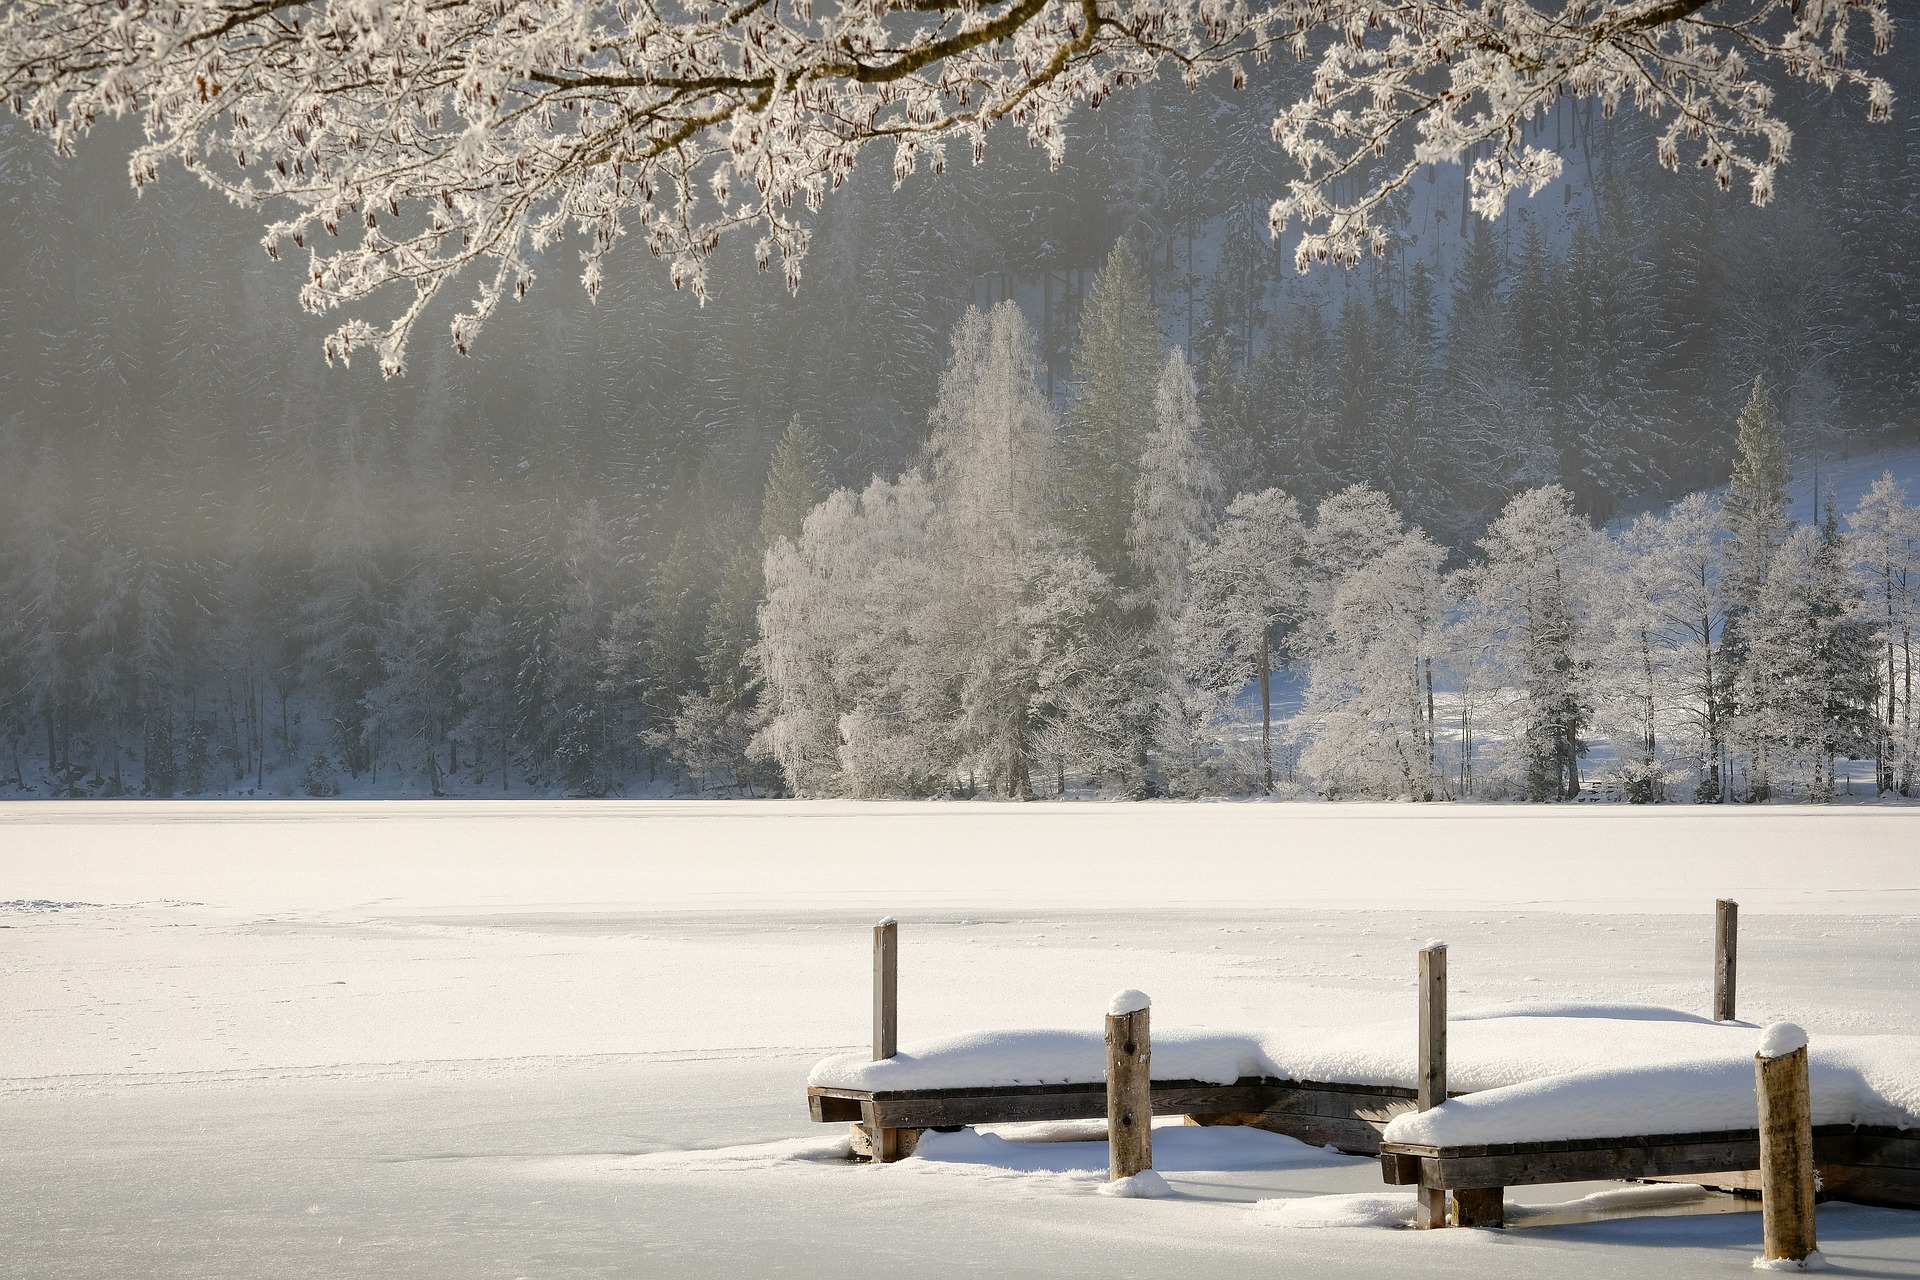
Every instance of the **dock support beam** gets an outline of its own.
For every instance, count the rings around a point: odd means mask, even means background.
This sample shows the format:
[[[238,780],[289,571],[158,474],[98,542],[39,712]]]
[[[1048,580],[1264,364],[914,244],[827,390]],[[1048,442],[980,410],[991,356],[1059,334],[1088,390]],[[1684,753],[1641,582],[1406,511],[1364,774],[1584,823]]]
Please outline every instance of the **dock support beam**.
[[[1738,903],[1729,898],[1716,901],[1714,1008],[1713,1018],[1717,1021],[1735,1021],[1738,927]]]
[[[1109,1181],[1118,1181],[1152,1168],[1150,1003],[1144,993],[1128,990],[1115,995],[1109,1005],[1105,1025],[1107,1072],[1107,1107],[1110,1153]]]
[[[1758,1101],[1764,1251],[1763,1260],[1803,1263],[1816,1251],[1815,1188],[1809,1078],[1809,1054],[1804,1031],[1783,1023],[1768,1029],[1755,1060]]]

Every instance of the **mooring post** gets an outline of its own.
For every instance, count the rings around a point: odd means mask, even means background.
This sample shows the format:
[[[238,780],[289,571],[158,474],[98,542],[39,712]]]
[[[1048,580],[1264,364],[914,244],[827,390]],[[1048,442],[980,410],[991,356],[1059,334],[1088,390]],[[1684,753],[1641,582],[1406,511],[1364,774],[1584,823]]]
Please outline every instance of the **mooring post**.
[[[898,1012],[898,924],[893,917],[878,921],[873,930],[872,1058],[876,1061],[891,1059],[897,1054]],[[855,1125],[854,1139],[856,1151],[879,1163],[890,1163],[911,1155],[920,1130],[883,1127],[873,1115],[873,1103],[863,1103],[863,1120]]]
[[[1815,1176],[1809,1078],[1809,1055],[1806,1033],[1793,1024],[1781,1023],[1768,1027],[1755,1060],[1759,1121],[1764,1260],[1803,1263],[1817,1250],[1815,1211]]]
[[[890,917],[877,922],[873,931],[873,977],[872,1056],[875,1061],[890,1059],[897,1054],[898,1011],[898,923]]]
[[[1447,998],[1447,944],[1438,940],[1429,942],[1419,953],[1419,1027],[1416,1107],[1423,1111],[1437,1106],[1446,1100]],[[1445,1189],[1419,1185],[1416,1189],[1416,1227],[1437,1228],[1447,1226],[1447,1193]]]
[[[1730,898],[1716,901],[1714,1016],[1715,1021],[1735,1021],[1738,927],[1738,903]]]
[[[1105,1025],[1107,1068],[1107,1105],[1110,1151],[1110,1182],[1128,1178],[1152,1167],[1151,1124],[1152,1115],[1151,1094],[1150,999],[1143,993],[1132,989],[1114,994],[1109,1003]]]

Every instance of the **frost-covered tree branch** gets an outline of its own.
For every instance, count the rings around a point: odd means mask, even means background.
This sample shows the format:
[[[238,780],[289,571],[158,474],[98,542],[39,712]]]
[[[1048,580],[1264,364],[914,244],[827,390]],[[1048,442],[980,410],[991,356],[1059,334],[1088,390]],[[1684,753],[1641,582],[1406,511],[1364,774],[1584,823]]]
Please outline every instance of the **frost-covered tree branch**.
[[[312,312],[349,311],[326,345],[330,359],[372,345],[388,373],[402,371],[408,338],[430,302],[470,269],[478,290],[451,322],[453,344],[464,353],[502,299],[526,292],[539,255],[574,237],[589,294],[601,288],[604,257],[629,234],[666,262],[674,283],[704,297],[709,259],[727,232],[752,229],[763,270],[777,259],[794,287],[808,243],[806,215],[849,175],[862,147],[890,144],[897,179],[927,160],[938,173],[956,141],[978,161],[995,125],[1016,127],[1058,163],[1072,110],[1176,67],[1190,83],[1217,71],[1243,81],[1247,63],[1283,48],[1315,63],[1311,92],[1274,121],[1274,136],[1302,170],[1271,212],[1276,232],[1296,217],[1306,225],[1297,259],[1350,261],[1385,244],[1379,209],[1420,165],[1471,156],[1476,209],[1493,217],[1515,189],[1537,190],[1558,172],[1559,158],[1525,142],[1525,124],[1561,96],[1597,97],[1609,112],[1624,100],[1666,123],[1657,154],[1669,167],[1696,158],[1726,187],[1743,175],[1764,203],[1791,137],[1773,110],[1773,80],[1864,91],[1872,119],[1890,114],[1891,88],[1848,61],[1862,46],[1883,52],[1892,37],[1888,0],[831,0],[736,0],[721,4],[610,0],[9,0],[0,23],[0,93],[65,153],[102,118],[135,113],[145,129],[130,168],[142,185],[171,157],[238,202],[271,211],[264,246],[276,257],[290,244],[309,255],[302,304]],[[363,303],[391,295],[397,300],[382,324],[362,315]]]

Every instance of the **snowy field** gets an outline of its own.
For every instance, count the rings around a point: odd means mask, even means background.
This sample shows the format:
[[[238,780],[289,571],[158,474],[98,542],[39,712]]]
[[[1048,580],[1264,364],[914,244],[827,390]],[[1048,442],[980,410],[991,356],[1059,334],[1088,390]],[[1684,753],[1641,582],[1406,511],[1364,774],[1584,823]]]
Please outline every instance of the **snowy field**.
[[[0,1058],[0,1274],[32,1277],[175,1276],[1179,1275],[1680,1277],[1745,1275],[1760,1235],[1751,1211],[1601,1220],[1567,1203],[1602,1186],[1516,1189],[1536,1209],[1506,1233],[1386,1231],[1400,1204],[1373,1165],[1242,1130],[1161,1130],[1156,1149],[1174,1199],[1100,1197],[1106,1150],[1083,1127],[942,1136],[919,1158],[879,1169],[839,1161],[844,1129],[807,1122],[803,1082],[816,1059],[865,1041],[871,919],[902,918],[902,1041],[993,1026],[1097,1028],[1110,992],[1134,985],[1153,995],[1155,1027],[1348,1025],[1410,1014],[1415,947],[1434,935],[1450,941],[1454,1005],[1541,998],[1708,1007],[1713,898],[1742,901],[1741,1016],[1795,1019],[1820,1034],[1920,1031],[1920,815],[1909,809],[1116,805],[930,805],[618,803],[39,804],[0,807],[0,966],[10,1019]],[[1847,1275],[1920,1276],[1920,1213],[1823,1206],[1822,1246]],[[1675,1193],[1640,1189],[1642,1210]]]

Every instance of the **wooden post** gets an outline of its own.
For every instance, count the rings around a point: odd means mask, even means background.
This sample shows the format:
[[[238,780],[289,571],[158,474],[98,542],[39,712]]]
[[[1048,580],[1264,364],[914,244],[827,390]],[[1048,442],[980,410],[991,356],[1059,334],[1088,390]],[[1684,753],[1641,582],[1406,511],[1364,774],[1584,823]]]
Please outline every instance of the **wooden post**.
[[[1110,1001],[1105,1024],[1107,1063],[1107,1105],[1110,1153],[1110,1182],[1127,1178],[1152,1167],[1151,1118],[1150,1000],[1143,993],[1131,989],[1117,993]]]
[[[1735,900],[1721,899],[1716,902],[1714,1017],[1716,1021],[1735,1021],[1738,925],[1738,904]]]
[[[875,1061],[890,1059],[897,1054],[898,1016],[897,1007],[898,926],[896,920],[890,917],[877,923],[873,931],[873,977],[872,1056]]]
[[[1455,1219],[1454,1225],[1461,1227],[1499,1228],[1504,1226],[1504,1187],[1488,1188],[1458,1188],[1453,1191]]]
[[[1815,1188],[1807,1042],[1805,1033],[1791,1024],[1776,1024],[1767,1030],[1755,1060],[1759,1121],[1764,1260],[1802,1262],[1816,1251]]]
[[[1446,1101],[1447,951],[1445,942],[1431,941],[1419,952],[1419,1027],[1416,1107],[1420,1110],[1430,1109]],[[1416,1192],[1416,1227],[1437,1228],[1447,1226],[1447,1190],[1420,1185]]]
[[[898,1015],[897,1008],[898,926],[896,920],[890,917],[878,922],[873,929],[872,1058],[877,1061],[893,1058],[897,1052]],[[856,1152],[878,1163],[890,1163],[911,1155],[919,1130],[880,1127],[874,1118],[870,1102],[862,1105],[863,1119],[854,1125],[853,1141]]]

